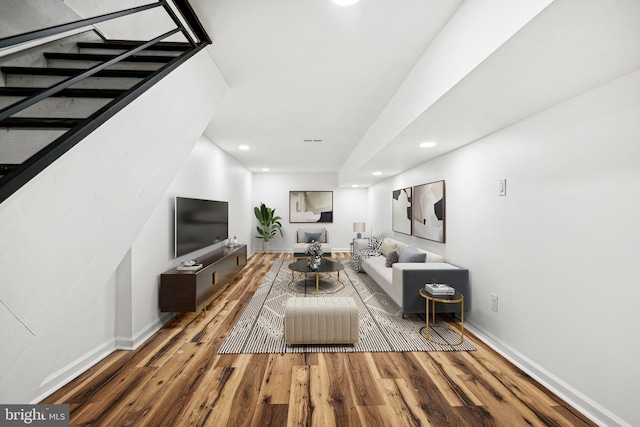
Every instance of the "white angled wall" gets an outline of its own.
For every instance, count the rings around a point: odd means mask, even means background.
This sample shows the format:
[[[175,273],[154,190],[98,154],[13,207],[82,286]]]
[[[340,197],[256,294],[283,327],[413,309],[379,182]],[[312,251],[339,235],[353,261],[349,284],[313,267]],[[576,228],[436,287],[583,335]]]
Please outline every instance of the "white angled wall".
[[[229,228],[230,238],[236,235],[241,243],[247,243],[249,254],[251,250],[251,237],[252,214],[251,198],[253,174],[203,136],[198,141],[184,165],[151,215],[132,246],[131,252],[132,314],[132,327],[133,335],[124,339],[131,340],[132,347],[137,347],[169,314],[159,313],[159,278],[161,273],[177,266],[183,260],[194,259],[219,247],[224,243],[213,245],[177,259],[174,258],[174,201],[176,196],[225,201],[229,203]]]
[[[113,350],[115,341],[117,269],[199,138],[228,89],[211,58],[203,50],[120,112],[0,205],[0,313],[2,350],[0,354],[0,402],[30,402],[41,397]]]
[[[639,257],[640,228],[636,224],[640,214],[638,187],[640,179],[640,70],[618,79],[451,153],[426,163],[370,188],[369,206],[374,228],[391,234],[390,196],[393,190],[443,179],[446,183],[446,244],[396,234],[398,238],[442,254],[450,261],[470,270],[472,309],[467,319],[476,331],[558,393],[599,420],[602,425],[640,425],[636,402],[638,393],[636,378],[640,378],[640,336],[635,325],[637,304],[640,300],[636,264]],[[507,197],[498,197],[499,179],[507,179]],[[498,312],[491,311],[491,293],[499,296]]]

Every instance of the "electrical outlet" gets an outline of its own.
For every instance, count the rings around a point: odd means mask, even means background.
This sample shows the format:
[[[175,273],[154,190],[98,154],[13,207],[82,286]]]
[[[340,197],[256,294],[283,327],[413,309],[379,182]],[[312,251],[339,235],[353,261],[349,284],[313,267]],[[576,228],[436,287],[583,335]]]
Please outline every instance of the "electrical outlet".
[[[498,312],[498,295],[494,294],[491,294],[491,309],[496,312]]]

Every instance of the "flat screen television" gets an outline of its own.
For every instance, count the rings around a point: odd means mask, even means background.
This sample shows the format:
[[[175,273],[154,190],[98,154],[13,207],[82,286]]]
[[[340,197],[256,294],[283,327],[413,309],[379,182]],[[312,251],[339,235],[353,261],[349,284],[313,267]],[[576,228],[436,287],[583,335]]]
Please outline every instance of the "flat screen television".
[[[175,258],[179,257],[222,241],[228,238],[228,202],[197,199],[181,197],[176,197],[175,204]]]

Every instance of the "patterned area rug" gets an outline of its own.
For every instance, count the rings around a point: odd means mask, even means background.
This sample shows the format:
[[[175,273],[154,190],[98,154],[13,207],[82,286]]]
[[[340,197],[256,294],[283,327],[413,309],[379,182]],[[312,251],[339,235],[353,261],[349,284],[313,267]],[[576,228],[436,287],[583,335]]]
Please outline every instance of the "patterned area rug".
[[[267,274],[240,318],[219,350],[219,354],[286,353],[319,352],[383,352],[406,351],[463,351],[476,350],[466,339],[461,345],[437,345],[426,340],[420,333],[420,328],[425,326],[424,317],[409,313],[404,319],[400,308],[367,274],[355,272],[350,258],[337,259],[346,267],[340,274],[340,279],[345,285],[344,289],[334,293],[315,294],[315,282],[311,275],[306,278],[297,273],[291,287],[303,293],[306,285],[307,294],[292,291],[288,286],[292,279],[292,274],[288,266],[290,259],[277,259]],[[343,297],[348,296],[353,298],[358,307],[360,322],[360,334],[359,341],[355,346],[347,345],[303,345],[287,346],[284,340],[282,329],[286,300],[293,297],[328,298],[338,296]],[[445,322],[438,322],[437,328],[429,328],[432,339],[445,343],[456,343],[460,341],[459,335],[447,326]],[[320,291],[330,291],[338,289],[341,285],[337,283],[335,274],[331,277],[322,279],[319,287]]]

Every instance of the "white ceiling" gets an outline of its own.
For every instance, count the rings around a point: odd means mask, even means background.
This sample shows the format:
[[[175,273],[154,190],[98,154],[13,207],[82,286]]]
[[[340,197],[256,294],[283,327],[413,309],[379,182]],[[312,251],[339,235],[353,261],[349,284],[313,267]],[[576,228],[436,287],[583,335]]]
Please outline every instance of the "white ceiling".
[[[640,2],[633,0],[541,0],[522,2],[502,0],[363,0],[351,6],[339,7],[328,0],[191,0],[194,8],[214,42],[208,49],[231,90],[204,135],[256,174],[268,167],[271,173],[339,173],[338,184],[367,186],[471,142],[586,91],[640,68]],[[416,148],[423,140],[437,140],[438,146],[430,150]],[[323,143],[304,143],[304,139],[321,139]],[[246,152],[238,149],[243,143],[251,147]],[[375,170],[383,172],[382,176],[372,176]]]

